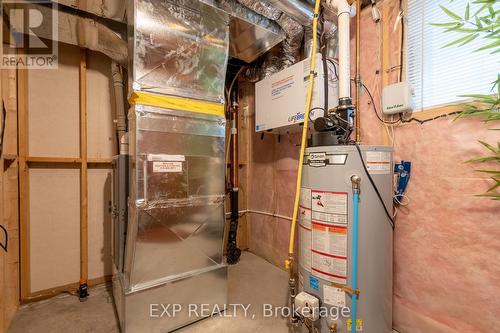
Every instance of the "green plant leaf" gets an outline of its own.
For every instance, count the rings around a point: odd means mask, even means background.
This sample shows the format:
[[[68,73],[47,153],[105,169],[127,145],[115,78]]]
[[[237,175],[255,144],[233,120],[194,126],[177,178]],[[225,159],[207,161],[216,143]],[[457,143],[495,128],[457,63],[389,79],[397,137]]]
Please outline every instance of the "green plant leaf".
[[[470,5],[471,4],[467,3],[466,9],[464,17],[467,22],[470,18]]]
[[[450,27],[459,25],[459,23],[455,22],[449,22],[447,23],[433,23],[429,24],[432,26],[441,27]]]
[[[480,48],[474,51],[477,52],[485,50],[496,47],[500,47],[500,40],[498,40],[494,42]]]
[[[447,8],[441,5],[440,4],[441,9],[449,16],[454,19],[458,20],[462,20],[462,18],[458,15],[453,12]]]
[[[457,44],[464,45],[470,42],[476,38],[477,38],[479,34],[471,34],[473,35],[468,35],[460,38],[456,40],[449,43],[442,47],[443,48],[449,47]]]
[[[489,144],[486,142],[479,140],[477,141],[489,150],[495,154],[500,154],[500,150],[499,150],[493,146]],[[498,156],[499,158],[500,156],[500,155]]]

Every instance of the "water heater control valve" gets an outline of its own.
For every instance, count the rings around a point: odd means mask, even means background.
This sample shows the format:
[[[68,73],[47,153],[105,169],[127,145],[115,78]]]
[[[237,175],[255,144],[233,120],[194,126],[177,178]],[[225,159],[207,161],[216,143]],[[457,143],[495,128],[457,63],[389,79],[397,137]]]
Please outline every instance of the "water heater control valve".
[[[310,320],[314,322],[314,321],[318,320],[320,316],[319,299],[312,295],[305,292],[300,292],[295,298],[295,311],[302,317]]]

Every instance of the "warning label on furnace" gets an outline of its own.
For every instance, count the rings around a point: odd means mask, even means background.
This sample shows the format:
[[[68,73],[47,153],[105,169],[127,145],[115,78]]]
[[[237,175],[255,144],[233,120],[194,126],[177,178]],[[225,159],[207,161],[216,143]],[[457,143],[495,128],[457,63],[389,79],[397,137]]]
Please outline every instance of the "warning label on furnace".
[[[311,211],[312,209],[311,216],[312,220],[330,224],[347,224],[348,196],[347,192],[331,192],[315,190],[311,190]]]
[[[382,151],[371,151],[366,153],[366,165],[367,169],[370,174],[387,174],[391,173],[391,153]]]
[[[164,161],[157,161],[153,162],[153,172],[158,173],[158,172],[162,173],[175,172],[182,172],[182,162]]]

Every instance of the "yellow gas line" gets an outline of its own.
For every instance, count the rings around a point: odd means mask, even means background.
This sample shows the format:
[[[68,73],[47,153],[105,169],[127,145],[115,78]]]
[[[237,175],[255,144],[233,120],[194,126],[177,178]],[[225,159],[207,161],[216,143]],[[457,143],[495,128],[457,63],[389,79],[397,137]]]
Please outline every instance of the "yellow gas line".
[[[306,102],[306,107],[303,127],[300,153],[299,158],[298,173],[297,178],[295,199],[291,227],[289,245],[289,257],[284,266],[290,271],[291,278],[293,279],[293,270],[294,250],[295,234],[296,224],[300,199],[300,195],[302,178],[303,163],[306,144],[309,121],[309,117],[311,106],[314,81],[314,73],[316,65],[317,36],[318,24],[318,19],[321,0],[316,0],[315,2],[313,22],[313,33],[312,31],[313,40],[311,56],[311,62]]]

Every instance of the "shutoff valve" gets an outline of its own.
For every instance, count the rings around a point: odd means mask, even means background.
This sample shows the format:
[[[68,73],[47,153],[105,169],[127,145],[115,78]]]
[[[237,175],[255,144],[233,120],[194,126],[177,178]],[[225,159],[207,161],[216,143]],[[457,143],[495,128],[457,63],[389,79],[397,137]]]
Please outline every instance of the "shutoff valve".
[[[300,292],[295,298],[295,311],[300,317],[308,319],[313,322],[319,319],[320,315],[319,300],[318,298],[305,292]]]

